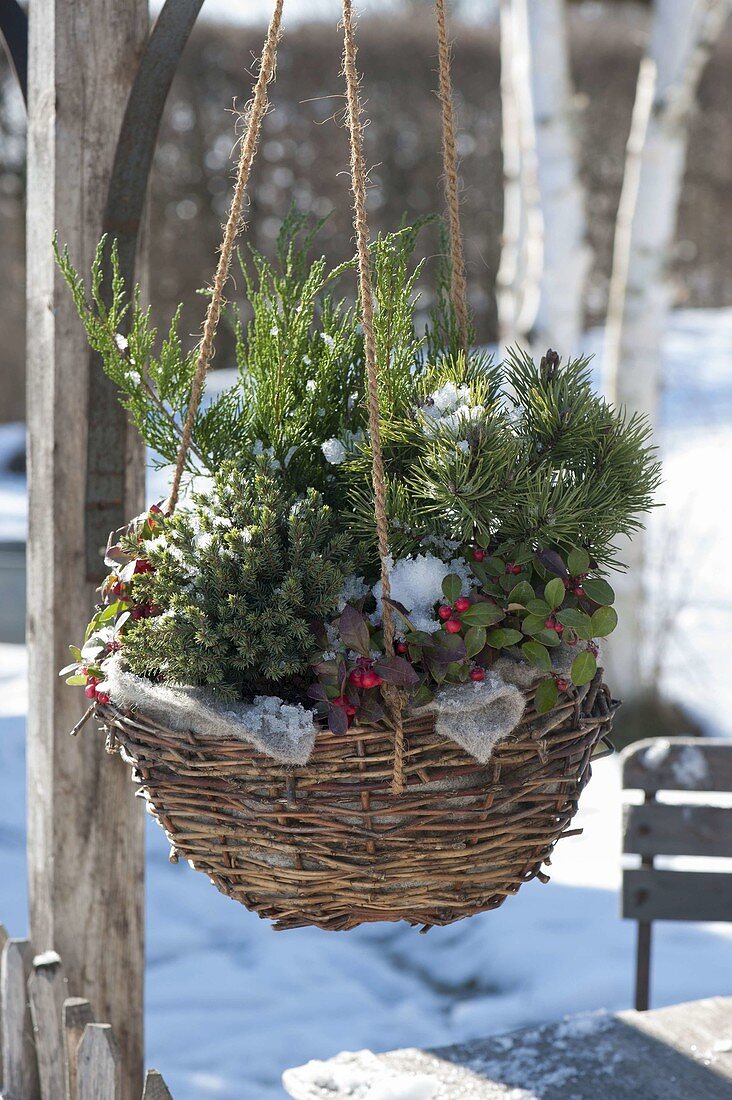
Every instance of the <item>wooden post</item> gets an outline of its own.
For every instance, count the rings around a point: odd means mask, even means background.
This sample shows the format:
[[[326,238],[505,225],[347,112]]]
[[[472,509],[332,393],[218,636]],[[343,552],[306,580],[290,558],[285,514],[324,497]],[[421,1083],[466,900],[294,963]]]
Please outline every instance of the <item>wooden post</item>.
[[[97,1024],[91,1023],[86,1026],[78,1051],[78,1100],[121,1100],[120,1051],[110,1024]]]
[[[51,952],[46,956],[37,956],[33,961],[33,970],[28,982],[28,990],[35,1042],[41,1100],[65,1100],[65,1082],[62,1025],[63,1003],[67,993],[65,977],[59,956]]]
[[[29,477],[28,616],[29,674],[28,763],[29,871],[32,943],[36,952],[59,951],[73,993],[90,998],[101,1018],[110,1022],[122,1049],[122,1100],[139,1100],[142,1087],[143,922],[143,817],[123,763],[105,756],[103,739],[90,728],[73,740],[68,733],[80,717],[85,699],[58,679],[58,669],[68,662],[68,643],[80,641],[94,598],[94,585],[86,580],[85,555],[87,417],[114,419],[108,397],[95,408],[87,408],[89,357],[80,323],[52,260],[51,243],[55,229],[77,267],[87,273],[100,232],[119,126],[148,31],[148,0],[32,0],[29,47],[27,281]],[[138,446],[129,440],[111,457],[128,471],[124,500],[115,501],[120,513],[129,517],[140,511],[143,464]]]
[[[172,1100],[171,1095],[162,1077],[158,1071],[154,1070],[148,1070],[146,1077],[142,1100]]]
[[[39,1100],[40,1095],[36,1054],[27,985],[32,966],[32,952],[30,942],[26,940],[8,939],[3,949],[0,970],[0,1000],[2,1004],[3,1100]]]
[[[78,1050],[86,1025],[93,1022],[93,1013],[90,1003],[82,998],[67,998],[63,1005],[63,1033],[65,1088],[65,1100],[78,1100],[77,1084],[78,1080]]]

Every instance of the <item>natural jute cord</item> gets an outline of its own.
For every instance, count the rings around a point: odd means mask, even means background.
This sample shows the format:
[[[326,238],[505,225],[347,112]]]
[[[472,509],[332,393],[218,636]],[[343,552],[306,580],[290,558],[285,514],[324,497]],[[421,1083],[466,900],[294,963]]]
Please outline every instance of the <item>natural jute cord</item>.
[[[394,651],[394,626],[393,613],[388,601],[390,593],[388,526],[384,464],[381,443],[377,360],[374,327],[374,301],[369,250],[369,235],[366,208],[366,172],[363,148],[363,128],[351,0],[344,0],[342,21],[344,34],[343,72],[346,80],[348,125],[350,141],[350,164],[359,278],[359,296],[361,308],[367,383],[368,412],[372,459],[372,480],[374,492],[375,514],[381,570],[383,627],[385,649],[390,656]],[[400,693],[385,685],[384,692],[394,726],[394,762],[393,791],[400,794],[404,787],[404,737],[402,713],[403,707]]]
[[[451,255],[451,296],[457,322],[460,341],[463,351],[467,356],[469,340],[469,315],[467,301],[467,287],[460,217],[460,203],[451,70],[451,54],[447,33],[445,7],[445,0],[435,0],[438,40],[439,78],[439,95],[442,111],[442,152],[445,195],[447,205]]]
[[[277,46],[279,41],[283,0],[276,0],[262,54],[259,71],[253,95],[244,113],[246,127],[242,140],[235,187],[221,245],[218,263],[204,325],[192,387],[190,401],[184,425],[170,492],[165,511],[172,514],[177,503],[193,430],[201,399],[206,375],[213,354],[215,338],[224,298],[224,289],[229,275],[235,240],[239,230],[244,196],[257,146],[262,124],[268,105],[267,86],[275,76]]]

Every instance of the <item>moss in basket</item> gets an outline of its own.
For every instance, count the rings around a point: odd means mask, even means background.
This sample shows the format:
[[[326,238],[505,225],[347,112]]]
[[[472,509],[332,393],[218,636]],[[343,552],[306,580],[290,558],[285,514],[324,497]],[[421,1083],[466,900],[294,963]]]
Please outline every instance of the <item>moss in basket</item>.
[[[194,495],[192,504],[159,521],[157,536],[144,543],[146,570],[132,574],[128,595],[136,611],[124,634],[123,653],[128,668],[139,675],[174,683],[207,686],[223,697],[234,699],[272,693],[291,699],[302,699],[309,682],[309,664],[316,646],[310,623],[336,613],[345,575],[353,566],[351,539],[334,529],[333,515],[314,489],[297,499],[289,497],[262,464],[254,477],[228,463],[215,475],[211,489]],[[137,554],[140,550],[135,537],[126,549]]]

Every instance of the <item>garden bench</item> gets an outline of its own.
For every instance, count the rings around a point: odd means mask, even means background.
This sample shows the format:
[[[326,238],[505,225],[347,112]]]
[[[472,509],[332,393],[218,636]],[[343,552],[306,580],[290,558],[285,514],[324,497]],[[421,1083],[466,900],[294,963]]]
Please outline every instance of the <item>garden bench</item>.
[[[640,856],[640,867],[623,870],[622,916],[638,921],[635,1003],[636,1010],[647,1010],[649,1001],[652,920],[732,921],[732,874],[721,870],[680,870],[657,867],[656,857],[691,857],[732,858],[732,805],[709,805],[707,795],[732,794],[732,740],[675,737],[644,740],[629,746],[622,755],[623,790],[641,790],[645,799],[640,805],[626,802],[623,852]],[[659,792],[678,792],[673,802],[658,800]]]

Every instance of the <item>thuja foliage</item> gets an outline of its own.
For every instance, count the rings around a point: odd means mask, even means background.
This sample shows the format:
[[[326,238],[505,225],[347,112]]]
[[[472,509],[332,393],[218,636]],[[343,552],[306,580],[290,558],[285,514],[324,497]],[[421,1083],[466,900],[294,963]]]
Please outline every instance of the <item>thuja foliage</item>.
[[[246,297],[247,320],[236,307],[229,314],[236,333],[237,380],[199,411],[194,427],[189,472],[210,475],[225,461],[234,459],[241,468],[254,470],[261,455],[267,456],[285,486],[296,493],[313,486],[329,497],[335,487],[332,468],[322,447],[334,439],[347,448],[357,447],[366,425],[363,338],[357,311],[344,297],[343,280],[350,275],[353,292],[353,262],[329,270],[325,258],[310,259],[314,237],[323,222],[311,227],[309,219],[293,209],[280,229],[274,262],[252,249],[240,259]],[[152,324],[150,310],[142,307],[137,288],[128,297],[120,275],[116,247],[103,239],[97,251],[88,291],[65,249],[55,248],[58,265],[69,286],[92,348],[99,353],[105,370],[118,387],[121,400],[161,466],[175,461],[191,392],[197,353],[185,351],[177,332],[180,309],[162,341]],[[420,267],[410,263],[420,225],[379,237],[372,248],[377,319],[376,345],[380,368],[382,416],[403,415],[409,407],[424,340],[415,335],[412,316]],[[102,276],[106,248],[111,248],[111,304],[106,306]]]
[[[102,663],[110,653],[123,648],[127,668],[141,676],[178,684],[205,685],[227,700],[282,692],[289,698],[302,698],[309,682],[309,666],[317,646],[312,623],[335,615],[346,572],[352,567],[349,536],[335,530],[333,515],[314,489],[294,501],[263,467],[252,478],[228,463],[215,476],[211,489],[194,495],[192,506],[166,518],[158,509],[134,524],[107,553],[114,568],[102,588],[104,603],[93,620],[84,648],[74,652],[78,667],[71,682],[86,682],[91,697],[105,696]]]

